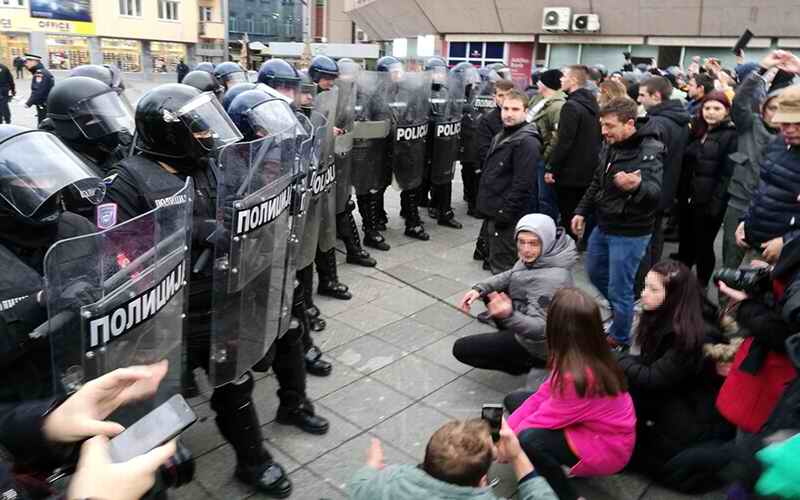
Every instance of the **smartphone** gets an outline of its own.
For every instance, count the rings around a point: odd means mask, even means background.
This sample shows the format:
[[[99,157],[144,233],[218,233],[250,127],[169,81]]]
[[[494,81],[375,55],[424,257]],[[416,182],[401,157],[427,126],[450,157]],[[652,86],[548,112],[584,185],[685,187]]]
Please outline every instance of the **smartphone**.
[[[490,431],[493,442],[498,442],[500,438],[500,432],[504,410],[502,404],[483,404],[482,409],[481,418],[487,421],[490,427]]]
[[[109,454],[113,463],[121,463],[146,453],[176,437],[195,422],[197,417],[182,395],[178,394],[168,400],[113,438],[110,442]]]

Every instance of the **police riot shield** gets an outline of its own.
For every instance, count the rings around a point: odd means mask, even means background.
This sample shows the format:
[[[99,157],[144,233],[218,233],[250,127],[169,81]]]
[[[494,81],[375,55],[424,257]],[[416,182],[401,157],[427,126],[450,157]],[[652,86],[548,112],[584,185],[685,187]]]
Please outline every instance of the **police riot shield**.
[[[281,324],[288,324],[289,307],[283,303],[287,274],[287,250],[289,242],[290,211],[295,175],[294,140],[290,137],[296,128],[293,123],[286,130],[251,142],[229,145],[220,152],[220,171],[217,182],[217,231],[214,236],[214,256],[212,302],[212,334],[210,381],[217,386],[235,380],[262,359],[279,335]]]
[[[394,179],[401,190],[416,189],[421,184],[425,167],[426,146],[429,124],[429,114],[431,90],[431,74],[427,72],[412,72],[404,73],[392,72],[388,100],[392,125],[392,139],[391,166]]]
[[[352,153],[351,182],[357,195],[363,195],[380,190],[387,186],[391,179],[391,172],[387,157],[391,143],[389,136],[391,129],[391,120],[388,105],[388,96],[390,76],[388,72],[361,71],[356,78],[356,100],[354,108],[353,143]]]
[[[88,381],[119,368],[168,360],[169,368],[156,396],[158,403],[179,392],[183,361],[182,343],[186,313],[190,258],[193,186],[190,177],[183,188],[162,205],[140,216],[100,232],[60,241],[51,247],[44,260],[44,269],[49,322],[48,329],[52,355],[55,391],[62,394],[72,393]]]
[[[495,81],[491,79],[487,79],[479,82],[477,93],[472,103],[473,107],[480,112],[480,114],[484,115],[489,113],[497,107],[494,97],[495,89]]]
[[[335,126],[338,130],[335,139],[336,196],[336,214],[344,212],[347,201],[350,197],[352,157],[356,96],[356,81],[357,73],[341,73],[335,84],[339,92]]]
[[[335,129],[339,90],[335,87],[327,91],[319,93],[315,99],[315,111],[326,117],[328,124],[321,137],[320,158],[318,172],[323,184],[322,193],[318,195],[316,186],[312,184],[312,198],[318,198],[320,217],[320,230],[318,246],[321,251],[327,251],[334,247],[336,242],[336,231],[337,195],[336,186],[337,182],[335,162]],[[315,184],[320,182],[313,178]]]
[[[437,185],[449,183],[453,178],[454,166],[459,154],[461,125],[464,103],[464,87],[463,80],[460,75],[454,74],[448,77],[446,83],[433,89],[430,100],[430,120],[429,141],[430,179],[432,184]]]

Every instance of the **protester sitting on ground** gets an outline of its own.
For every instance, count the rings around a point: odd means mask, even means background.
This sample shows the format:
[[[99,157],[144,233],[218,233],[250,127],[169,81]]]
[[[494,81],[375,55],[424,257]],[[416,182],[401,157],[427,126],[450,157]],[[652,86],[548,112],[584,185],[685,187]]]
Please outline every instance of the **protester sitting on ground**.
[[[516,498],[523,500],[555,500],[556,496],[543,478],[537,475],[527,456],[522,450],[516,436],[503,418],[497,446],[493,444],[489,426],[485,420],[473,419],[466,421],[450,421],[437,430],[427,444],[425,458],[421,465],[395,465],[385,466],[383,451],[379,441],[373,437],[366,465],[358,471],[348,485],[351,500],[406,500],[410,499],[449,500],[471,499],[478,500],[489,500],[497,498],[489,484],[487,475],[493,461],[511,464],[519,484]]]
[[[684,491],[685,485],[672,483],[671,479],[683,473],[681,461],[667,463],[687,448],[706,442],[727,440],[733,437],[733,427],[724,420],[715,407],[715,401],[723,380],[716,372],[714,361],[704,357],[703,346],[705,342],[713,342],[721,339],[714,308],[708,318],[704,317],[704,297],[695,275],[682,263],[669,260],[656,264],[647,275],[641,298],[642,311],[634,337],[634,349],[640,353],[620,356],[619,363],[625,374],[630,392],[635,404],[637,417],[636,446],[630,463],[634,469],[648,475],[672,488]]]
[[[573,284],[571,269],[578,259],[574,241],[562,228],[557,228],[549,216],[542,214],[528,214],[521,218],[516,227],[515,237],[519,259],[511,269],[475,285],[462,299],[461,310],[468,312],[472,303],[480,298],[488,302],[488,313],[501,331],[492,333],[472,335],[457,340],[453,348],[453,354],[460,362],[484,369],[499,370],[516,375],[527,373],[534,365],[542,366],[547,359],[547,343],[545,339],[545,329],[547,309],[554,294],[559,289]]]
[[[70,445],[88,439],[82,446],[77,471],[70,481],[67,499],[102,498],[117,500],[138,500],[154,485],[156,470],[175,453],[175,443],[171,442],[124,463],[112,463],[109,454],[109,439],[125,429],[119,424],[104,419],[121,406],[153,395],[167,370],[166,362],[153,365],[119,369],[89,382],[69,398],[59,403],[57,399],[0,405],[0,444],[4,450],[4,457],[0,464],[0,489],[2,498],[22,500],[29,498],[25,483],[17,484],[5,461],[9,453],[16,464],[33,469],[39,464],[51,464],[72,450]]]
[[[623,374],[606,342],[598,305],[587,293],[575,288],[564,288],[557,292],[549,307],[546,327],[550,375],[534,394],[522,391],[508,395],[504,402],[507,409],[513,412],[508,420],[509,425],[518,435],[520,443],[536,469],[548,482],[561,500],[574,500],[578,498],[575,488],[568,480],[562,466],[570,467],[570,476],[598,476],[616,474],[628,463],[634,448],[636,420],[634,406]]]

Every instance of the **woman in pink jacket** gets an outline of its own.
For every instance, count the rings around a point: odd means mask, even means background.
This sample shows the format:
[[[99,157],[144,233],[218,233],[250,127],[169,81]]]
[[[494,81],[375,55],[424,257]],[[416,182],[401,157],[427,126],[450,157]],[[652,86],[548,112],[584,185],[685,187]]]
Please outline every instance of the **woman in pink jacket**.
[[[534,395],[513,393],[506,398],[506,407],[513,412],[507,422],[518,435],[520,443],[536,469],[548,482],[561,500],[576,500],[579,496],[562,469],[562,465],[570,467],[570,476],[585,476],[608,475],[616,473],[626,465],[634,449],[636,420],[634,407],[628,391],[624,375],[606,344],[598,305],[587,293],[575,288],[564,288],[556,293],[548,309],[546,332],[549,356],[548,366],[552,372]]]

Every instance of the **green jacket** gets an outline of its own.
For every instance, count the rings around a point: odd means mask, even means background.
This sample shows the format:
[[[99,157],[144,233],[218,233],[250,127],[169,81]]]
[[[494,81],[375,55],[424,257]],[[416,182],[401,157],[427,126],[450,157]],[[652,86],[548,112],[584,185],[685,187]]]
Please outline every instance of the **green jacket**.
[[[541,158],[547,163],[557,140],[558,123],[561,109],[566,99],[566,93],[559,91],[552,96],[545,98],[532,100],[529,106],[533,114],[533,122],[537,127],[541,135],[543,148]]]
[[[349,496],[351,500],[416,500],[420,499],[431,500],[490,500],[497,499],[491,487],[478,488],[458,486],[440,481],[430,476],[421,469],[412,465],[392,465],[379,470],[366,466],[358,471],[348,485]],[[557,500],[556,496],[543,477],[537,476],[526,480],[520,484],[516,499],[524,500]]]

